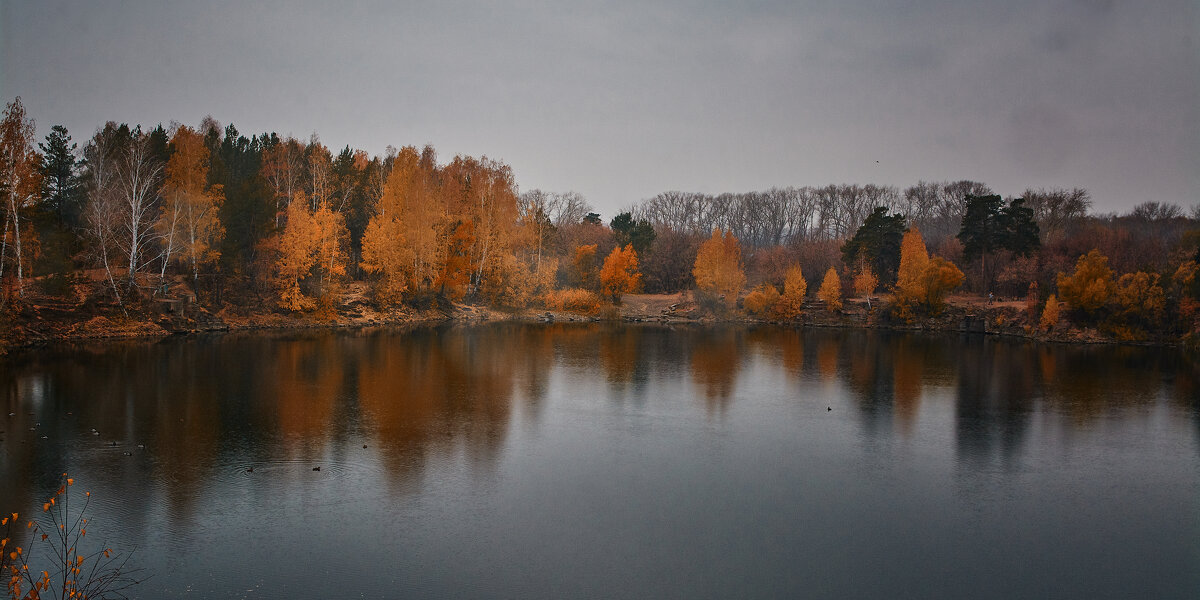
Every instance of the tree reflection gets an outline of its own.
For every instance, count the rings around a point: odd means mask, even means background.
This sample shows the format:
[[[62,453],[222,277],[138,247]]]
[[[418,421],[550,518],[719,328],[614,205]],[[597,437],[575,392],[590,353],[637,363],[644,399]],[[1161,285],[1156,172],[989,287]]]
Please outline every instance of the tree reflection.
[[[593,401],[576,393],[594,383],[618,410],[636,411],[660,398],[655,391],[692,388],[707,417],[728,414],[745,365],[776,364],[804,386],[821,380],[814,389],[845,392],[870,439],[895,433],[912,436],[922,410],[933,410],[955,434],[954,452],[966,462],[1008,461],[1023,447],[1034,412],[1048,415],[1050,424],[1074,429],[1117,411],[1151,406],[1168,396],[1174,408],[1188,411],[1200,437],[1200,369],[1180,353],[1160,349],[1037,345],[983,336],[928,336],[861,331],[722,326],[684,327],[590,323],[535,326],[520,324],[348,332],[252,333],[157,343],[119,343],[36,353],[0,366],[0,450],[0,507],[24,507],[47,493],[61,471],[78,473],[109,498],[128,498],[123,526],[140,529],[160,499],[173,523],[186,523],[211,489],[229,489],[229,474],[274,461],[343,461],[354,467],[377,463],[392,487],[418,489],[428,464],[444,457],[465,458],[471,468],[494,470],[519,413],[536,425],[552,384],[564,381],[573,402]],[[147,493],[147,480],[162,482],[161,492]],[[757,381],[742,385],[750,393],[765,391]],[[929,389],[954,392],[946,401]]]
[[[690,339],[692,377],[695,385],[703,391],[705,406],[709,414],[724,414],[727,410],[735,388],[736,379],[741,363],[739,332],[730,328],[719,327],[695,332]]]
[[[1034,382],[1039,379],[1039,364],[1027,348],[977,335],[962,336],[959,348],[957,398],[955,422],[956,439],[959,456],[974,461],[986,462],[997,454],[1004,459],[1011,457],[1020,446],[1028,427],[1033,401]]]
[[[503,443],[512,409],[512,397],[516,376],[530,350],[525,344],[514,345],[494,331],[430,329],[410,332],[401,339],[391,334],[376,335],[367,340],[368,352],[359,365],[359,399],[366,424],[381,447],[389,478],[398,483],[413,484],[426,462],[434,454],[461,448],[478,464],[491,464]]]
[[[902,434],[907,435],[911,434],[917,415],[922,394],[922,381],[925,374],[925,358],[927,345],[910,336],[892,337],[891,350],[888,354],[894,357],[893,362],[894,411],[896,423]]]

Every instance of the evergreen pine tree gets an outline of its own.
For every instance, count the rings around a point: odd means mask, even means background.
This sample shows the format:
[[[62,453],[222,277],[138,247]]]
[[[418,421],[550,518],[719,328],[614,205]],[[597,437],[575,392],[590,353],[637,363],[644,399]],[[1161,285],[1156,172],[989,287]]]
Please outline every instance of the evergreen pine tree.
[[[84,195],[79,170],[79,162],[74,155],[78,144],[73,143],[67,129],[57,124],[46,137],[44,143],[39,143],[39,147],[44,155],[42,170],[43,174],[43,209],[51,213],[60,224],[69,227],[78,226]]]
[[[887,215],[887,207],[879,206],[867,217],[851,239],[846,242],[842,249],[843,262],[850,267],[866,263],[875,274],[886,284],[894,281],[899,267],[901,243],[907,228],[904,216],[899,214]]]

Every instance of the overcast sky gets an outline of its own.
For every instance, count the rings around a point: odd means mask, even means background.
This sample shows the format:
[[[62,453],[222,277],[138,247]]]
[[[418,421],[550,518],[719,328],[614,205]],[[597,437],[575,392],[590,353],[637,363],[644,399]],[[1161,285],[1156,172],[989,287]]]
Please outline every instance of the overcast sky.
[[[456,154],[485,155],[511,164],[521,189],[578,190],[608,217],[618,209],[667,190],[715,192],[836,183],[912,184],[919,180],[976,179],[1009,196],[1031,187],[1085,187],[1092,191],[1097,211],[1123,210],[1147,199],[1190,206],[1200,201],[1200,4],[1194,0],[1101,0],[737,2],[291,2],[0,2],[0,97],[21,96],[42,137],[57,123],[82,142],[104,121],[198,124],[206,114],[245,133],[272,131],[306,138],[315,131],[330,148],[350,145],[378,155],[388,146],[435,144],[442,162]]]

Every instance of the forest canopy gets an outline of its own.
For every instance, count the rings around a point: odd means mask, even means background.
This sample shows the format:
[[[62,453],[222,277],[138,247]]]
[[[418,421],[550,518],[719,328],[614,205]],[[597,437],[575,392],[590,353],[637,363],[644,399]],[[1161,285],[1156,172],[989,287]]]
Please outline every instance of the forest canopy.
[[[507,308],[581,306],[591,313],[602,300],[620,304],[622,294],[696,291],[715,311],[736,309],[752,293],[747,311],[765,318],[798,319],[805,301],[820,299],[826,308],[879,292],[890,295],[903,314],[936,313],[952,291],[1018,298],[1049,305],[1069,318],[1125,331],[1189,330],[1197,301],[1196,261],[1200,256],[1200,212],[1150,201],[1121,214],[1093,214],[1087,189],[1027,189],[1018,197],[1003,197],[978,181],[922,181],[905,188],[874,184],[785,187],[752,192],[711,194],[669,191],[632,203],[606,222],[581,193],[518,189],[512,168],[497,159],[459,155],[442,162],[433,145],[390,147],[378,156],[351,147],[329,148],[315,134],[304,140],[269,132],[248,135],[208,117],[195,126],[104,123],[83,141],[56,125],[39,140],[35,123],[18,97],[6,105],[0,125],[0,281],[4,315],[16,311],[30,290],[63,295],[87,273],[117,306],[184,292],[210,308],[233,305],[330,316],[336,312],[348,285],[366,285],[370,301],[380,308],[475,303]],[[810,290],[803,273],[817,278]]]

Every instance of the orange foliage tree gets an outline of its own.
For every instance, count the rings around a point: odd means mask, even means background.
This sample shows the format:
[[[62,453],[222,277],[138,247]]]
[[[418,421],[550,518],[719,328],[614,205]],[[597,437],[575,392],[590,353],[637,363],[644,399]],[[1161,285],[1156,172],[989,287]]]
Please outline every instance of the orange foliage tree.
[[[923,276],[929,261],[928,253],[922,236],[918,228],[914,226],[907,231],[902,238],[900,262],[896,286],[896,295],[898,300],[905,302],[912,302],[919,301],[924,295]]]
[[[960,269],[949,261],[937,256],[930,258],[919,230],[914,227],[904,234],[901,247],[901,257],[895,293],[895,301],[901,317],[907,320],[914,316],[914,312],[918,307],[936,313],[943,308],[946,296],[954,289],[961,285],[965,278]]]
[[[511,169],[502,163],[484,157],[480,159],[458,156],[439,173],[445,209],[450,222],[471,223],[463,233],[470,236],[462,241],[467,250],[464,263],[468,266],[469,293],[473,291],[492,297],[502,296],[513,282],[523,278],[517,262],[498,258],[514,252],[518,238],[517,224],[518,216],[516,187]]]
[[[817,293],[818,298],[824,302],[828,310],[835,311],[842,309],[842,293],[840,277],[834,268],[830,267],[826,273],[823,281]]]
[[[1059,294],[1072,308],[1093,317],[1108,303],[1114,292],[1113,272],[1108,266],[1108,258],[1095,249],[1078,258],[1073,274],[1069,276],[1060,272],[1057,277],[1057,283]]]
[[[807,291],[807,284],[799,264],[793,264],[786,270],[784,284],[784,292],[779,297],[774,307],[775,317],[782,319],[794,319],[801,314],[803,304]]]
[[[1147,273],[1140,272],[1123,274],[1116,283],[1114,290],[1114,299],[1117,305],[1117,316],[1127,322],[1149,327],[1155,327],[1161,324],[1165,316],[1166,308],[1165,292],[1160,284],[1160,275]]]
[[[15,276],[17,296],[22,297],[25,276],[30,270],[36,253],[37,241],[30,217],[33,207],[41,198],[41,156],[32,148],[35,129],[33,119],[28,119],[19,97],[5,107],[3,118],[0,122],[0,208],[3,212],[3,233],[0,239],[0,283],[4,280],[7,265],[9,276]]]
[[[1059,320],[1060,308],[1056,295],[1052,294],[1046,300],[1039,323],[1040,327],[1045,330],[1052,330]]]
[[[964,275],[957,266],[939,256],[930,259],[923,274],[922,282],[924,289],[924,303],[927,308],[936,313],[944,306],[946,296],[954,289],[960,286],[965,279]]]
[[[856,296],[866,297],[869,302],[869,296],[874,293],[878,285],[878,279],[871,268],[870,265],[864,262],[860,267],[854,278],[853,283]]]
[[[279,240],[279,255],[276,266],[280,295],[279,306],[292,311],[309,310],[317,306],[316,298],[321,300],[321,308],[327,311],[332,310],[332,305],[341,277],[345,276],[347,255],[345,249],[348,235],[341,215],[322,205],[314,212],[309,212],[307,199],[302,191],[298,193],[287,209],[287,221]]]
[[[615,304],[620,304],[622,294],[640,292],[642,275],[639,270],[637,254],[630,243],[623,248],[615,248],[606,258],[600,271],[601,293],[610,297]]]
[[[774,286],[769,283],[763,283],[752,290],[747,295],[743,302],[743,306],[747,312],[760,317],[768,316],[779,303],[781,296],[779,292]]]
[[[436,280],[444,279],[446,248],[440,230],[445,226],[446,216],[443,204],[438,200],[432,173],[422,165],[420,156],[414,147],[408,146],[398,152],[384,186],[383,192],[363,234],[361,267],[367,272],[377,276],[375,291],[377,299],[385,305],[398,303],[407,292],[431,288]]]
[[[693,275],[699,292],[713,298],[723,296],[726,305],[731,307],[735,304],[746,279],[741,262],[741,245],[732,232],[714,229],[710,238],[700,245],[693,268]]]
[[[597,244],[587,244],[575,247],[573,264],[576,280],[580,288],[590,290],[598,289],[599,281],[599,269],[596,263]]]
[[[165,169],[166,175],[163,188],[163,201],[159,218],[156,224],[164,250],[159,280],[164,277],[167,264],[176,253],[190,265],[194,282],[198,279],[199,265],[214,262],[219,258],[218,245],[225,232],[217,215],[224,200],[223,185],[208,185],[209,159],[210,153],[204,142],[204,136],[188,126],[179,126],[173,133],[170,143],[173,151]]]

